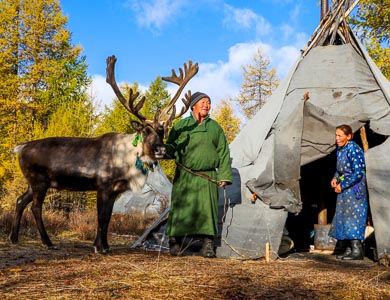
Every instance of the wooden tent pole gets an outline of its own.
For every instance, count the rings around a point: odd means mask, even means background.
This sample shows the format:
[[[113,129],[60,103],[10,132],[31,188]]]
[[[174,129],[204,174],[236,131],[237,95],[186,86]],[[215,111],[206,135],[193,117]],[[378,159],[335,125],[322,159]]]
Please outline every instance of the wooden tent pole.
[[[346,2],[346,0],[342,0],[338,1],[332,1],[331,9],[329,9],[328,13],[321,21],[319,25],[318,25],[310,39],[306,49],[305,48],[302,57],[304,57],[314,46],[321,45],[317,40],[323,37],[327,32],[331,32],[336,29],[334,29],[335,24],[332,24],[337,16],[339,15],[341,9]],[[355,0],[352,4],[348,1],[346,6],[346,10],[343,9],[343,14],[341,15],[337,25],[345,20],[345,19],[352,11],[359,2],[361,0]],[[329,31],[327,27],[330,26],[330,30]],[[326,36],[323,38],[326,39]],[[348,34],[348,32],[345,33]]]
[[[367,140],[366,131],[364,126],[363,125],[360,129],[360,134],[363,146],[364,153],[365,151],[366,153],[369,148],[369,145]]]
[[[322,27],[322,31],[318,32],[317,34],[311,42],[309,46],[307,48],[302,55],[303,56],[305,56],[316,43],[319,38],[322,37],[322,36],[328,27],[329,26],[330,26],[340,11],[341,8],[344,3],[345,0],[341,0],[333,14],[328,19],[324,18],[324,20],[326,20]]]
[[[327,225],[327,208],[322,204],[323,207],[318,214],[318,225]]]

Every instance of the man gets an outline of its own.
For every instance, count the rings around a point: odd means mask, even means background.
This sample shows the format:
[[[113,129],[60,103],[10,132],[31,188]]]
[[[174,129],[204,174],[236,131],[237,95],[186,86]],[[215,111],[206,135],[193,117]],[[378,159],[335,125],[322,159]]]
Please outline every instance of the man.
[[[167,233],[169,237],[170,251],[171,255],[181,255],[181,239],[190,236],[203,237],[200,254],[205,257],[215,257],[214,244],[214,239],[217,234],[218,216],[218,186],[225,186],[232,183],[232,174],[229,147],[222,128],[216,121],[211,119],[209,115],[211,104],[210,96],[198,91],[191,96],[191,115],[177,123],[170,132],[166,145],[168,157],[175,159],[177,166],[173,183],[170,212],[167,227]]]

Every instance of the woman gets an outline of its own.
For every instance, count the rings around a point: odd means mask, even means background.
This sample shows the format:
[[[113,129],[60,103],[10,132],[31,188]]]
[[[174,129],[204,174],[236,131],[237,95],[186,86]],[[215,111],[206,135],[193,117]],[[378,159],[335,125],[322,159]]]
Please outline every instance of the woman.
[[[337,159],[336,172],[331,182],[331,186],[337,194],[336,210],[329,233],[330,236],[345,243],[346,247],[345,252],[336,258],[347,260],[363,260],[364,256],[362,244],[365,232],[368,207],[366,183],[364,151],[352,140],[353,134],[351,127],[347,125],[342,125],[337,127],[335,132],[337,148]]]

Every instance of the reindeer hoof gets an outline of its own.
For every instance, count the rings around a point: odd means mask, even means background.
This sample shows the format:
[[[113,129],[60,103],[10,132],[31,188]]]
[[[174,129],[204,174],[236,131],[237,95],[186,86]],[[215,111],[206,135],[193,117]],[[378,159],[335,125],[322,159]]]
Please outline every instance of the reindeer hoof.
[[[54,245],[49,245],[51,246],[46,246],[47,250],[59,250],[59,247]]]
[[[108,249],[103,249],[102,253],[103,255],[107,255],[113,252],[112,251],[110,248],[106,248]]]
[[[110,248],[104,249],[99,249],[98,247],[94,246],[94,250],[95,254],[99,254],[106,255],[112,253],[112,250]]]
[[[16,244],[18,242],[18,238],[17,237],[15,238],[14,236],[10,235],[9,234],[8,239],[11,244]]]

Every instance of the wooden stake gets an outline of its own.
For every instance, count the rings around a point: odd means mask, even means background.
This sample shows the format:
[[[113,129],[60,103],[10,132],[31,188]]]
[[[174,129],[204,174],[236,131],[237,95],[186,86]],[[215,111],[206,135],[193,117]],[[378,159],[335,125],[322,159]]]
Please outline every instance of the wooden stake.
[[[266,256],[265,254],[266,262],[269,263],[270,261],[270,245],[267,241],[266,246]]]

